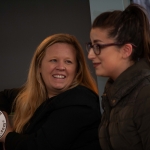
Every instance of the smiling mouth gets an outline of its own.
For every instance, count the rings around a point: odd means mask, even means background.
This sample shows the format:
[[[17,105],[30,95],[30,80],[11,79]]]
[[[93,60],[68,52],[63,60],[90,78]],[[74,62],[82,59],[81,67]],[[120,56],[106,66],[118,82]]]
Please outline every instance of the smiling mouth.
[[[96,67],[102,63],[93,63],[93,67]]]
[[[54,78],[63,79],[67,77],[63,75],[53,75]]]

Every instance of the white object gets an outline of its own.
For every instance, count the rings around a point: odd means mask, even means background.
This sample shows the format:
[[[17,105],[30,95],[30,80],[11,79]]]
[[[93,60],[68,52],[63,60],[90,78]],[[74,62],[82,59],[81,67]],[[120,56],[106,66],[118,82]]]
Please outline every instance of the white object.
[[[0,139],[2,137],[6,130],[7,125],[6,124],[6,118],[2,111],[0,111]]]

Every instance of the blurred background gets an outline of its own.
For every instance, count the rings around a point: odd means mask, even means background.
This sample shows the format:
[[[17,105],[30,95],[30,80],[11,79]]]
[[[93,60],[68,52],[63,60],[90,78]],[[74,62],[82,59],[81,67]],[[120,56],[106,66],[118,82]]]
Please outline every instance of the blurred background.
[[[89,34],[92,23],[96,16],[105,11],[112,10],[116,9],[123,10],[131,3],[137,3],[141,5],[146,8],[148,15],[150,15],[150,0],[86,0],[28,0],[24,1],[18,0],[6,0],[4,1],[0,1],[0,39],[0,90],[8,88],[20,87],[25,83],[27,76],[29,65],[33,54],[35,50],[42,40],[46,38],[47,36],[58,33],[68,33],[74,35],[78,39],[82,46],[85,54],[88,65],[93,76],[97,82],[99,88],[100,100],[103,92],[104,86],[108,78],[101,77],[97,77],[95,74],[94,69],[91,63],[87,58],[87,53],[85,47],[86,42],[90,41]]]

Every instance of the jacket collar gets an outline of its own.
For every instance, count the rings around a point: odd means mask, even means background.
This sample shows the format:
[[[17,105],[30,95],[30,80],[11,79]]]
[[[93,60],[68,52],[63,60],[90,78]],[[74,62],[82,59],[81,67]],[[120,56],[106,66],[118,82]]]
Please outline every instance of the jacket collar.
[[[127,69],[114,81],[110,79],[108,80],[106,84],[105,91],[106,94],[108,99],[109,99],[109,104],[110,102],[111,107],[115,106],[118,102],[132,90],[142,79],[148,76],[150,76],[150,64],[143,59],[141,59],[141,60],[137,62],[133,65]]]

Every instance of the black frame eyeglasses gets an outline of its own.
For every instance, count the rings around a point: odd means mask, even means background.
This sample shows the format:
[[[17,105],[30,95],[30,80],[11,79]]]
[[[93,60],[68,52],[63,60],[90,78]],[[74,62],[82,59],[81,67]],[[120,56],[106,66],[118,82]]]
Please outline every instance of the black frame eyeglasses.
[[[104,47],[119,45],[117,46],[122,45],[124,44],[120,43],[115,43],[101,44],[97,44],[97,43],[92,45],[91,41],[90,43],[89,41],[87,44],[86,42],[86,49],[89,54],[90,49],[92,48],[95,54],[98,55],[100,54],[102,48],[106,48]]]

